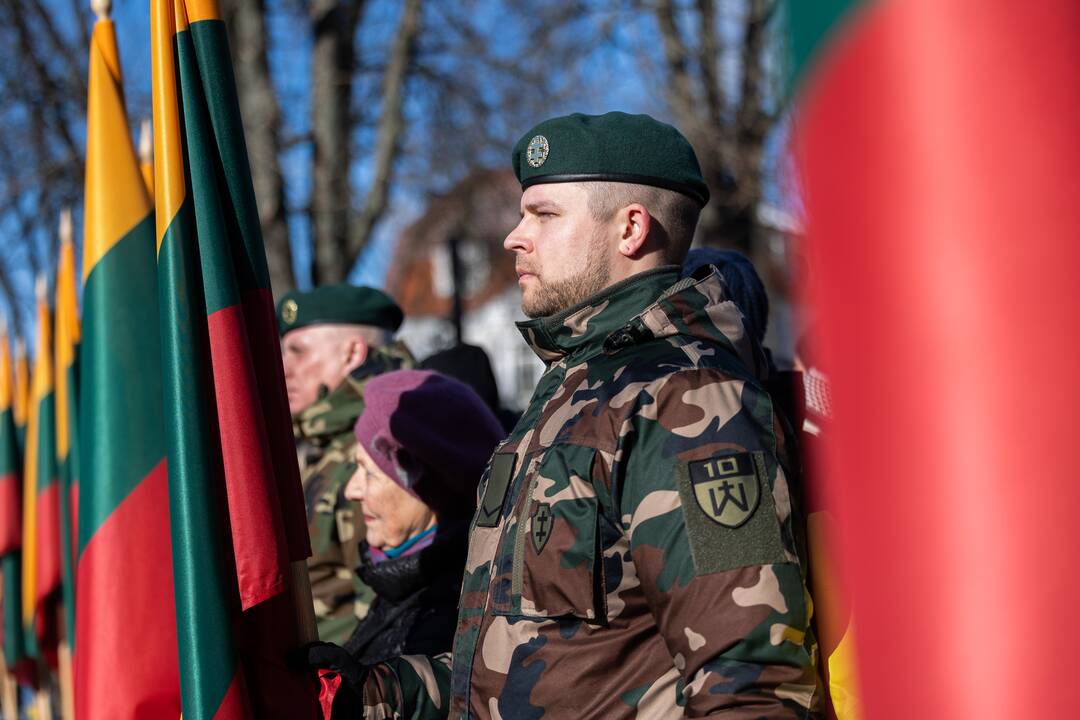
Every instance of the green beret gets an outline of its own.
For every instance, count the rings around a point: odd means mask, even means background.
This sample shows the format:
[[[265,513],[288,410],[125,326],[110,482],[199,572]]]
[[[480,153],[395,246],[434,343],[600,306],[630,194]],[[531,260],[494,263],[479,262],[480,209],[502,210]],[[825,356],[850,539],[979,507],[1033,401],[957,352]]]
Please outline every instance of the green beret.
[[[708,202],[709,193],[692,146],[678,130],[645,114],[631,115],[619,111],[597,116],[578,113],[543,121],[528,132],[516,143],[513,152],[513,169],[523,188],[540,183],[608,181],[650,185],[682,193],[696,200],[703,206]]]
[[[391,298],[380,290],[368,287],[340,284],[323,286],[307,291],[294,290],[282,297],[277,306],[277,316],[280,335],[284,336],[288,331],[316,324],[352,324],[374,326],[396,332],[403,320],[403,312]]]

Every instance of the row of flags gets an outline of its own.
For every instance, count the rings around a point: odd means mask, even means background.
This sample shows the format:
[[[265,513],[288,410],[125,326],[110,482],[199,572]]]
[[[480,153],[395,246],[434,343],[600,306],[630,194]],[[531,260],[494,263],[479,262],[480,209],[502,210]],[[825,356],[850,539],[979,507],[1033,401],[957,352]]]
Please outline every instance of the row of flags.
[[[139,163],[127,118],[115,28],[108,16],[99,16],[90,42],[81,316],[69,215],[63,223],[53,304],[39,280],[36,347],[32,378],[19,385],[21,354],[12,363],[7,335],[0,337],[0,564],[3,570],[4,659],[9,670],[22,684],[36,683],[40,669],[64,664],[57,649],[69,648],[73,656],[73,715],[81,720],[185,717],[189,720],[318,717],[318,689],[313,679],[286,666],[286,653],[312,638],[311,600],[304,597],[309,544],[266,263],[243,136],[225,28],[213,0],[151,0],[154,168]]]

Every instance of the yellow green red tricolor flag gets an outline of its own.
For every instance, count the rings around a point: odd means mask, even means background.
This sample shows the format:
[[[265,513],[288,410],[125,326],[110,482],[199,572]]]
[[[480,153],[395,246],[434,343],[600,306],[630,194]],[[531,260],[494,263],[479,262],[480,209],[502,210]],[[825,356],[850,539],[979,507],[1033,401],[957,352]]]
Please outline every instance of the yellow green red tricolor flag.
[[[317,689],[312,678],[285,670],[284,654],[299,643],[288,580],[290,562],[304,560],[310,551],[266,263],[239,112],[226,32],[215,2],[205,0],[151,0],[155,159],[155,194],[165,405],[176,603],[183,709],[186,720],[241,718],[314,718],[317,713]]]
[[[24,466],[23,519],[22,616],[29,652],[56,666],[57,622],[57,606],[61,581],[60,534],[60,486],[57,469],[55,443],[55,407],[52,348],[52,320],[45,293],[45,278],[39,277],[37,283],[37,346],[30,386],[30,395]]]
[[[65,209],[61,216],[60,245],[55,288],[56,292],[54,337],[55,341],[55,381],[56,453],[59,487],[60,556],[65,624],[64,633],[69,643],[74,643],[75,599],[75,533],[79,470],[79,435],[77,431],[77,369],[80,328],[78,313],[72,221],[70,210]]]
[[[0,326],[0,567],[3,585],[3,650],[6,666],[16,672],[25,665],[26,653],[21,614],[21,573],[20,550],[22,542],[21,514],[21,480],[20,457],[13,413],[14,399],[13,369],[6,324]]]
[[[841,563],[853,609],[860,687],[866,716],[875,720],[979,718],[983,720],[1060,717],[1071,701],[1076,634],[1047,629],[1056,622],[1071,626],[1080,585],[1075,566],[1075,523],[1080,511],[1080,483],[1076,483],[1076,409],[1080,403],[1076,319],[1080,314],[1077,172],[1080,162],[1079,3],[1074,0],[791,0],[787,3],[798,82],[794,142],[804,195],[811,300],[820,335],[815,339],[832,382],[835,417],[823,437],[827,499],[836,513]]]
[[[180,717],[180,693],[173,589],[168,480],[166,464],[154,212],[137,160],[126,115],[115,28],[111,20],[99,19],[93,29],[89,58],[83,260],[83,333],[80,354],[80,426],[87,441],[83,446],[79,500],[75,677],[76,716],[81,720],[149,720]]]

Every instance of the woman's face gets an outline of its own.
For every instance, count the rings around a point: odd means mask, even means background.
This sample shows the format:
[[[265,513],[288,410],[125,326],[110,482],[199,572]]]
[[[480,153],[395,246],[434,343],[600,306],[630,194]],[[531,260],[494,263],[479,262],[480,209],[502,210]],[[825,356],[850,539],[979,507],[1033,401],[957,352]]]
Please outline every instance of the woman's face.
[[[359,443],[356,448],[357,469],[344,488],[346,498],[360,502],[366,527],[366,540],[370,546],[381,549],[396,547],[415,535],[433,526],[437,521],[432,509],[400,486],[380,469]]]

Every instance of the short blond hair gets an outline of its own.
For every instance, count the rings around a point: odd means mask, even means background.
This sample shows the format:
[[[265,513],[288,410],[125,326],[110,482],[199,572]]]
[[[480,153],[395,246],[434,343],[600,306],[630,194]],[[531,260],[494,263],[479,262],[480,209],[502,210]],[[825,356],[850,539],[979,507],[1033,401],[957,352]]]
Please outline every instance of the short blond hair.
[[[664,253],[669,262],[681,264],[689,249],[697,224],[701,209],[697,201],[682,193],[648,185],[604,181],[586,183],[588,194],[588,206],[593,219],[599,222],[610,220],[619,210],[633,203],[639,203],[645,207],[667,241]]]

